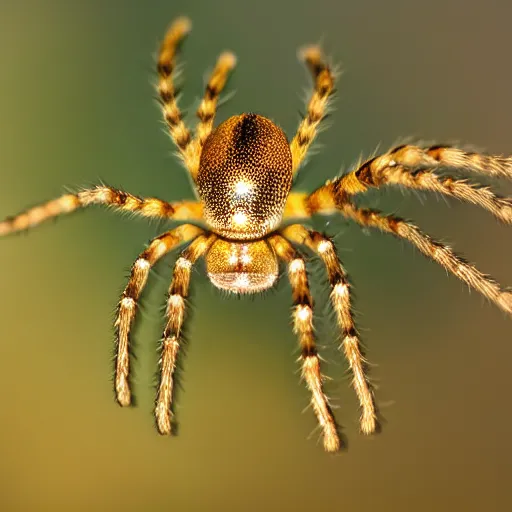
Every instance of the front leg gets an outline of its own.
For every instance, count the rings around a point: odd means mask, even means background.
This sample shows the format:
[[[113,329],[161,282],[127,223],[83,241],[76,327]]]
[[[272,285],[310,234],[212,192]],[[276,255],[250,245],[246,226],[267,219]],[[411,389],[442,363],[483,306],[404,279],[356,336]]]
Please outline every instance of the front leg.
[[[22,231],[36,226],[49,219],[92,205],[103,205],[122,212],[131,212],[149,218],[184,220],[201,220],[203,208],[201,202],[184,201],[171,203],[155,198],[142,198],[120,190],[104,185],[100,185],[93,188],[83,190],[79,192],[67,194],[55,199],[27,210],[15,216],[7,218],[0,222],[0,236]]]

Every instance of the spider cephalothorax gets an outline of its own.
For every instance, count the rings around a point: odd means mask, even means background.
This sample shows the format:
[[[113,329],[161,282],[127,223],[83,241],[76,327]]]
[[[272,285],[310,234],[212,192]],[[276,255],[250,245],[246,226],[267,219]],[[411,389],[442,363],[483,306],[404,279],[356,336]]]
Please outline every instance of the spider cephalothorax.
[[[285,204],[292,182],[292,157],[289,144],[283,131],[270,120],[257,114],[244,114],[230,118],[224,122],[207,138],[202,151],[197,179],[198,191],[204,203],[204,218],[208,225],[218,234],[228,238],[246,240],[259,238],[276,229],[280,222]]]
[[[171,203],[153,198],[141,198],[103,185],[69,194],[0,222],[0,235],[27,229],[49,218],[93,204],[101,204],[155,218],[188,221],[152,240],[133,264],[129,281],[120,300],[116,322],[117,350],[115,369],[115,391],[118,404],[125,406],[131,403],[129,379],[129,338],[139,298],[152,266],[163,256],[181,244],[189,243],[176,262],[167,302],[166,321],[161,348],[161,370],[155,413],[159,433],[170,435],[174,378],[192,266],[200,256],[205,256],[208,276],[216,287],[237,293],[255,293],[271,287],[278,279],[278,258],[286,263],[293,296],[293,319],[301,350],[302,376],[311,392],[311,404],[322,429],[324,446],[327,451],[339,450],[340,441],[336,423],[324,391],[313,327],[313,302],[309,289],[305,260],[295,246],[305,246],[321,258],[326,267],[331,289],[330,296],[340,333],[341,346],[353,374],[353,385],[361,406],[361,431],[370,435],[379,429],[378,414],[352,311],[349,281],[330,239],[295,222],[306,221],[314,214],[338,213],[362,226],[373,227],[408,241],[424,254],[512,315],[512,293],[455,254],[449,247],[431,238],[409,221],[355,205],[353,198],[373,187],[393,184],[420,190],[433,191],[482,206],[504,223],[512,224],[512,199],[496,196],[490,189],[438,172],[450,168],[512,179],[512,158],[465,152],[457,148],[441,145],[424,148],[410,145],[399,146],[364,163],[352,171],[326,183],[310,194],[291,190],[292,181],[316,135],[334,87],[334,77],[318,46],[307,47],[301,53],[313,76],[314,88],[307,106],[307,112],[290,144],[280,128],[268,119],[256,114],[233,116],[213,130],[217,102],[236,59],[230,51],[221,54],[211,75],[197,113],[199,120],[194,137],[183,121],[176,101],[173,76],[177,47],[191,27],[187,18],[179,18],[170,26],[160,50],[157,69],[159,74],[158,90],[169,131],[196,186],[201,200]]]

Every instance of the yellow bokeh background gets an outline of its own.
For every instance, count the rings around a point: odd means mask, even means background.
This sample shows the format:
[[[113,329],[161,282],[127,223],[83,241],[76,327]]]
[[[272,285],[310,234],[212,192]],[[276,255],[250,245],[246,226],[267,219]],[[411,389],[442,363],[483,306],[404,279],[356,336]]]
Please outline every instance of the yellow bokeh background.
[[[212,289],[200,264],[193,277],[186,347],[177,399],[179,435],[171,440],[157,436],[151,413],[163,306],[173,258],[158,266],[149,283],[136,331],[135,387],[139,406],[125,411],[114,404],[111,382],[114,310],[132,261],[161,226],[94,208],[0,241],[0,509],[5,511],[74,510],[277,511],[343,510],[348,511],[506,510],[512,507],[510,459],[511,323],[507,316],[405,244],[377,232],[366,233],[340,219],[317,219],[313,225],[334,235],[357,294],[358,320],[379,387],[378,397],[386,422],[381,436],[365,438],[358,434],[358,409],[342,357],[335,348],[336,330],[327,306],[328,288],[320,265],[313,263],[312,280],[317,303],[318,331],[330,378],[327,385],[350,449],[334,457],[323,453],[312,411],[306,409],[309,393],[299,381],[295,338],[290,327],[290,290],[284,279],[274,291],[253,299],[233,300]],[[322,40],[334,63],[343,62],[335,107],[298,184],[309,191],[380,146],[384,150],[405,135],[438,142],[461,141],[494,153],[511,153],[512,86],[510,21],[512,10],[510,2],[408,1],[310,2],[296,1],[220,2],[21,0],[0,5],[0,218],[60,194],[64,186],[86,186],[102,180],[136,194],[172,200],[193,197],[186,174],[177,162],[153,98],[153,55],[169,21],[179,13],[191,16],[195,27],[185,46],[182,106],[192,115],[206,75],[221,49],[234,49],[240,61],[228,89],[237,93],[220,111],[219,120],[243,111],[254,111],[275,119],[290,136],[297,125],[308,76],[295,57],[301,44]],[[426,195],[387,190],[369,195],[366,204],[414,219],[424,230],[449,243],[505,284],[512,284],[511,231],[477,208]],[[495,183],[502,194],[512,194],[511,184]]]

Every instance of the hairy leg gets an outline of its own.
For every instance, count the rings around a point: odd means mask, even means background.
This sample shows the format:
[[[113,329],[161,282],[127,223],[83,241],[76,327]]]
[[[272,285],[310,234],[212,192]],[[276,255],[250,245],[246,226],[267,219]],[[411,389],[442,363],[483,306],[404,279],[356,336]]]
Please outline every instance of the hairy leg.
[[[104,205],[123,212],[130,212],[151,218],[183,220],[200,220],[202,216],[202,205],[198,202],[186,201],[171,203],[155,198],[141,198],[107,186],[101,185],[90,189],[86,189],[76,193],[67,194],[43,204],[29,209],[13,217],[8,218],[0,222],[0,236],[20,231],[37,226],[44,221],[63,214],[72,212],[78,209],[92,205]]]
[[[290,194],[285,211],[285,218],[305,219],[314,214],[321,214],[328,215],[338,212],[361,225],[376,228],[408,241],[416,247],[427,257],[439,264],[507,312],[512,314],[512,292],[503,288],[495,280],[479,271],[475,266],[469,263],[459,256],[448,246],[436,240],[424,233],[415,225],[398,217],[384,214],[376,210],[356,207],[349,199],[347,195],[337,189],[334,182],[329,182],[309,195],[298,193]]]
[[[166,314],[167,322],[163,335],[161,347],[160,370],[160,379],[155,407],[155,416],[158,430],[160,434],[167,435],[171,433],[171,422],[174,381],[174,373],[181,340],[181,331],[185,314],[185,300],[188,295],[191,269],[196,260],[208,251],[217,236],[212,234],[205,234],[197,237],[183,252],[176,262],[172,281],[169,291]]]
[[[147,280],[150,270],[159,259],[178,245],[201,235],[204,231],[192,225],[185,224],[152,240],[147,249],[142,252],[132,267],[129,281],[123,293],[119,303],[116,322],[115,321],[117,349],[115,365],[115,392],[118,403],[123,406],[129,405],[131,401],[131,394],[129,382],[129,340],[131,328],[136,314],[138,300]]]
[[[200,152],[207,138],[212,131],[214,119],[220,94],[224,88],[230,72],[236,64],[236,56],[230,52],[223,52],[218,58],[216,65],[208,81],[203,98],[197,112],[199,122],[196,131],[196,137]],[[198,160],[197,167],[200,165]]]
[[[361,431],[365,434],[371,434],[379,430],[378,413],[374,397],[374,391],[368,376],[367,362],[364,355],[358,333],[356,329],[352,311],[350,285],[347,274],[341,264],[334,245],[329,239],[318,232],[310,230],[299,224],[286,227],[282,232],[283,236],[295,243],[305,245],[315,252],[323,261],[326,267],[331,287],[330,297],[341,333],[341,346],[352,371],[353,377],[352,383],[359,400],[362,412],[360,421]]]
[[[176,55],[180,44],[190,30],[191,26],[190,20],[185,17],[179,17],[173,21],[168,30],[161,45],[158,58],[157,69],[159,77],[158,87],[158,92],[161,99],[163,115],[168,126],[169,132],[179,151],[185,165],[189,170],[194,167],[197,156],[190,132],[183,121],[181,112],[177,104],[176,93],[174,82],[174,73],[176,65]]]
[[[414,146],[405,145],[397,147],[382,155],[366,161],[355,170],[334,180],[332,184],[338,196],[343,194],[350,195],[365,192],[368,188],[392,184],[419,190],[431,191],[472,203],[486,209],[503,222],[512,224],[512,199],[499,197],[491,189],[473,184],[464,179],[457,179],[451,176],[435,174],[437,170],[448,167],[475,171],[512,178],[512,159],[464,152],[454,148],[443,148],[438,146],[424,149]]]
[[[313,301],[310,293],[304,259],[298,256],[290,243],[280,235],[272,235],[269,240],[277,255],[288,264],[288,275],[292,289],[294,306],[294,331],[298,335],[301,351],[302,375],[312,395],[311,402],[319,423],[323,431],[323,443],[326,451],[335,452],[340,448],[340,440],[338,435],[336,423],[322,385],[324,378],[321,373],[320,366],[320,360],[317,351],[313,327]]]
[[[328,105],[329,98],[334,89],[334,76],[330,68],[326,63],[320,47],[316,46],[310,46],[300,50],[300,57],[303,59],[310,70],[314,81],[314,89],[310,99],[307,105],[307,115],[300,123],[296,134],[290,144],[292,156],[293,172],[297,172],[306,155],[311,144],[317,135],[319,124],[325,116]]]
[[[445,145],[435,145],[425,148],[412,145],[400,145],[380,156],[375,158],[377,167],[397,165],[402,165],[411,169],[427,169],[452,168],[497,177],[512,178],[512,157],[496,156],[472,152],[467,152],[461,149]]]
[[[338,206],[340,213],[363,226],[372,227],[409,241],[427,257],[444,267],[448,271],[493,302],[507,313],[512,314],[512,292],[504,289],[492,278],[484,274],[475,267],[453,252],[450,247],[430,237],[413,224],[393,215],[385,215],[378,211],[369,209],[359,208],[347,201]]]

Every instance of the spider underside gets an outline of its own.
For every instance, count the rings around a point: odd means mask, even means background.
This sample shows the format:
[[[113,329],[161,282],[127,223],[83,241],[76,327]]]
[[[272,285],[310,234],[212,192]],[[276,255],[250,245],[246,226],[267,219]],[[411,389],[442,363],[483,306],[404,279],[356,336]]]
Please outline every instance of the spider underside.
[[[285,262],[293,295],[293,320],[301,351],[302,376],[311,393],[311,404],[322,430],[324,448],[332,453],[341,447],[338,429],[325,392],[313,327],[313,301],[309,288],[305,261],[296,246],[305,246],[318,255],[325,265],[330,285],[330,296],[340,333],[340,346],[348,361],[353,377],[352,383],[361,407],[360,428],[365,435],[379,431],[379,416],[372,387],[352,313],[350,284],[334,245],[328,237],[301,225],[314,214],[340,214],[360,225],[378,229],[408,241],[424,254],[512,315],[512,293],[408,221],[355,205],[354,198],[372,188],[392,184],[419,190],[432,191],[473,203],[486,209],[502,222],[512,224],[512,199],[497,196],[488,188],[439,172],[448,168],[512,179],[512,158],[467,152],[451,146],[439,145],[424,148],[411,145],[402,145],[363,163],[353,170],[328,182],[310,194],[293,190],[293,181],[316,135],[334,89],[335,77],[318,46],[304,47],[301,54],[313,77],[314,85],[307,107],[307,112],[290,143],[277,125],[261,115],[246,113],[231,117],[214,129],[214,118],[219,97],[237,60],[230,51],[220,54],[197,112],[198,122],[194,136],[185,124],[177,104],[173,78],[178,47],[190,29],[190,21],[182,17],[172,23],[161,46],[158,61],[158,89],[164,117],[173,140],[197,190],[200,200],[171,203],[155,198],[141,198],[104,185],[68,194],[0,222],[0,235],[24,230],[52,217],[94,204],[100,204],[154,218],[180,220],[182,224],[152,240],[132,266],[130,278],[119,303],[116,323],[117,353],[115,365],[115,391],[118,404],[128,406],[131,402],[129,375],[129,340],[138,300],[152,267],[161,257],[183,244],[188,244],[176,262],[167,300],[166,321],[161,347],[160,378],[155,408],[157,428],[162,435],[172,432],[173,377],[180,345],[192,265],[201,257],[205,258],[208,277],[216,287],[235,293],[256,293],[272,287],[278,278],[279,260]]]

